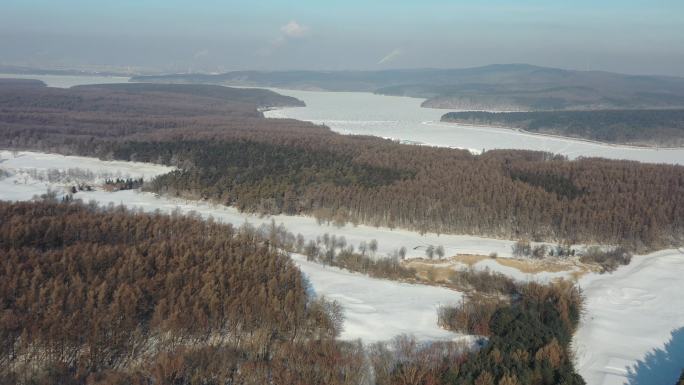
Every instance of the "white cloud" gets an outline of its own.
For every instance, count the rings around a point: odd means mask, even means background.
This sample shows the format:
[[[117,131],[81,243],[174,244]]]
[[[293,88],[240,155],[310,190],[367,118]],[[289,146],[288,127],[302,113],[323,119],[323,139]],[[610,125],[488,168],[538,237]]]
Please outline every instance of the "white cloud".
[[[403,50],[397,48],[392,51],[388,54],[383,57],[377,64],[385,64],[393,61],[404,53]]]
[[[196,59],[206,56],[209,54],[209,50],[207,49],[202,49],[204,50],[197,51],[194,55],[193,57]]]
[[[281,27],[281,31],[286,37],[291,38],[300,38],[305,36],[309,33],[309,28],[300,24],[296,21],[293,20]]]
[[[260,56],[271,56],[275,51],[288,44],[289,41],[306,37],[310,30],[308,27],[300,24],[297,21],[293,20],[280,28],[281,34],[269,42],[269,45],[258,50],[257,53]]]

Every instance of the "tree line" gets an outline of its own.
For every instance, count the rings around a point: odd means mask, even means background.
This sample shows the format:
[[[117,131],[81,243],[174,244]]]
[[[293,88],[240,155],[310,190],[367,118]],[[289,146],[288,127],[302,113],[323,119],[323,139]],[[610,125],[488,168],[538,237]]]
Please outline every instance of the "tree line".
[[[451,112],[442,116],[442,121],[449,122],[482,125],[495,125],[522,129],[533,132],[566,136],[612,143],[669,146],[684,146],[684,109],[631,109],[629,110],[549,111],[521,112],[503,112],[497,113],[478,111]]]
[[[575,372],[570,344],[579,321],[582,307],[582,298],[579,289],[567,282],[544,285],[536,283],[515,283],[511,281],[509,288],[513,288],[505,297],[495,296],[469,295],[458,307],[441,307],[439,314],[440,324],[449,329],[461,332],[487,336],[489,342],[480,350],[471,354],[462,366],[464,373],[470,373],[469,382],[453,382],[459,384],[584,384],[584,380]]]

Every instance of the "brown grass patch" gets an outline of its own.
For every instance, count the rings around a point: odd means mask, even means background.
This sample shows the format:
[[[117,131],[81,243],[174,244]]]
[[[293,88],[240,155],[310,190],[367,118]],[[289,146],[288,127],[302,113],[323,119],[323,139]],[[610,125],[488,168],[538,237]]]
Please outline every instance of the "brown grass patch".
[[[499,258],[495,260],[501,265],[513,268],[527,274],[535,274],[545,272],[553,273],[562,272],[568,272],[573,280],[577,280],[586,274],[592,271],[596,271],[598,267],[582,263],[576,260],[561,260],[550,258],[539,260],[518,259],[508,258]]]
[[[593,271],[599,271],[597,266],[582,263],[576,260],[562,260],[551,258],[540,260],[508,258],[496,258],[495,261],[500,265],[512,268],[526,274],[568,272],[572,280],[577,280],[586,274]],[[416,271],[416,277],[421,280],[438,283],[449,283],[449,279],[457,264],[462,264],[471,267],[483,260],[490,259],[490,257],[482,255],[466,254],[460,254],[455,256],[440,260],[418,259],[413,259],[402,262],[405,267],[412,268]]]
[[[455,256],[441,259],[411,259],[403,262],[404,266],[416,270],[416,277],[421,280],[440,283],[448,283],[456,263],[461,263],[471,267],[477,263],[490,257],[481,255],[465,254],[460,254]]]
[[[436,282],[448,283],[452,271],[453,273],[453,267],[448,260],[434,260],[412,259],[403,262],[403,266],[416,270],[416,277],[421,280]]]
[[[514,268],[524,273],[530,274],[534,274],[542,272],[551,272],[551,273],[567,271],[572,269],[573,265],[556,261],[546,260],[531,260],[507,258],[498,258],[496,261],[501,265]]]
[[[449,260],[462,263],[467,265],[470,267],[483,260],[490,258],[490,257],[482,255],[470,254],[459,254],[450,258],[449,259]]]

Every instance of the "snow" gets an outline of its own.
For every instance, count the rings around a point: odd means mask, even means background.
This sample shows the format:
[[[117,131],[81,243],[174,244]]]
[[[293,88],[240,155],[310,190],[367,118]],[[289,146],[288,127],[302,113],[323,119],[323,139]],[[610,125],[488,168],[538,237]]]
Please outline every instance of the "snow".
[[[590,274],[579,281],[585,296],[585,313],[573,342],[576,351],[577,369],[589,385],[653,385],[674,384],[684,366],[684,273],[684,252],[677,250],[664,250],[644,256],[635,256],[631,264],[609,275]]]
[[[174,168],[147,163],[116,161],[104,161],[93,158],[31,152],[20,152],[0,151],[0,170],[11,173],[11,176],[0,180],[0,199],[11,200],[23,200],[30,199],[35,195],[44,194],[48,188],[62,191],[67,186],[71,186],[78,183],[102,183],[107,178],[143,178],[148,180],[154,177],[174,170]],[[56,171],[61,171],[61,175],[55,175]]]
[[[77,169],[86,170],[100,176],[99,180],[104,176],[114,176],[134,178],[138,178],[142,177],[147,179],[173,171],[175,168],[166,166],[140,162],[112,161],[105,161],[95,158],[75,156],[68,156],[35,152],[21,152],[0,151],[0,165],[3,169],[11,171],[16,171],[24,169],[32,169],[46,171],[52,169],[62,170]]]
[[[294,254],[292,258],[312,285],[316,294],[325,296],[328,300],[336,300],[343,306],[345,315],[344,329],[340,338],[346,340],[361,339],[365,342],[387,341],[400,334],[410,334],[421,340],[451,340],[466,337],[440,328],[437,324],[437,308],[441,305],[455,305],[462,297],[461,293],[440,287],[403,283],[388,280],[376,279],[363,275],[307,261],[305,256]]]
[[[600,157],[612,159],[623,159],[654,163],[684,164],[684,148],[668,149],[646,148],[605,144],[559,137],[532,134],[504,128],[470,126],[440,122],[441,116],[450,110],[421,108],[422,99],[392,96],[376,95],[370,93],[306,91],[271,89],[281,94],[295,97],[306,102],[306,107],[278,109],[265,112],[266,116],[272,118],[290,118],[328,125],[332,130],[344,134],[371,135],[398,140],[402,142],[454,148],[467,149],[474,153],[494,149],[522,149],[546,151],[565,155],[572,159],[580,157]]]

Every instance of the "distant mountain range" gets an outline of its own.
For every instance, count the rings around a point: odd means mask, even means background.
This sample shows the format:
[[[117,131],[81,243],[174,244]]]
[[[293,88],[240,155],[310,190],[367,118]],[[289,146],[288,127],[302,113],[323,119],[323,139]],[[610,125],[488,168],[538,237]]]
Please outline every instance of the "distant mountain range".
[[[133,77],[132,81],[163,83],[195,83],[311,90],[372,92],[382,94],[425,98],[424,107],[464,110],[499,110],[504,111],[555,110],[684,108],[684,78],[660,76],[629,75],[597,71],[577,71],[542,67],[524,64],[499,64],[481,67],[460,69],[423,69],[368,71],[238,71],[221,74],[179,74]]]
[[[45,75],[68,76],[107,76],[128,77],[132,74],[118,71],[99,71],[89,70],[67,69],[50,69],[29,67],[10,65],[4,65],[0,64],[0,73],[22,75]]]

